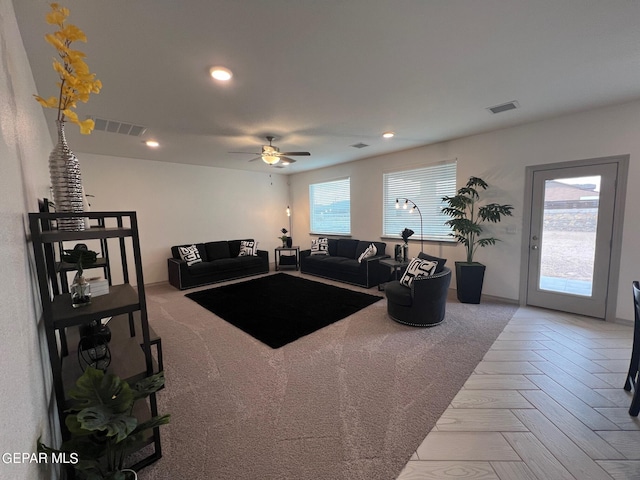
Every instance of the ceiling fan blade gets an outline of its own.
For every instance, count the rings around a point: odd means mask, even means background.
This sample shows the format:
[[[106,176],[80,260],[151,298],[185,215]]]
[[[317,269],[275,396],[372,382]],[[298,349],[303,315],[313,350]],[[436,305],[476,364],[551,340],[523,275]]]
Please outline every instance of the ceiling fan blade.
[[[288,157],[282,156],[280,156],[281,162],[285,165],[293,163],[297,162],[295,161],[297,160]]]
[[[248,161],[249,162],[253,162],[261,159],[261,156],[257,156],[259,157],[256,157]]]
[[[311,155],[310,152],[280,152],[280,155],[283,156],[309,156]]]
[[[254,152],[246,152],[232,151],[227,153],[240,154],[255,155],[259,155],[262,153]]]

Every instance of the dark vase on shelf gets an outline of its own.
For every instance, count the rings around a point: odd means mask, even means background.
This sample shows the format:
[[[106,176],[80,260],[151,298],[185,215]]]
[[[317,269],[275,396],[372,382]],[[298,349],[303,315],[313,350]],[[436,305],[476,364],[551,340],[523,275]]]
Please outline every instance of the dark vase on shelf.
[[[287,248],[291,248],[292,246],[292,237],[288,236],[286,240],[286,246]]]

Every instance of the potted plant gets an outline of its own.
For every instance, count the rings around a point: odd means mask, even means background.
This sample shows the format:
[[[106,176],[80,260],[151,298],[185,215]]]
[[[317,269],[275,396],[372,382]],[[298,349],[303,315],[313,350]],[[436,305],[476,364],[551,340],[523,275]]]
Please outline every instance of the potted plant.
[[[442,213],[453,218],[445,223],[451,227],[454,232],[449,234],[466,248],[466,262],[455,262],[456,268],[457,298],[464,303],[480,303],[484,274],[486,267],[482,264],[474,261],[474,255],[479,247],[494,245],[499,239],[492,237],[482,237],[483,229],[482,224],[486,222],[497,223],[501,221],[502,217],[512,215],[513,206],[494,203],[479,206],[480,197],[479,190],[487,190],[488,184],[479,177],[470,177],[466,185],[458,190],[455,196],[445,196],[442,200],[448,205],[441,209]]]
[[[281,231],[282,235],[279,237],[278,237],[282,242],[282,247],[284,248],[288,246],[287,243],[289,237],[287,235],[288,231],[286,228],[282,228]]]
[[[139,423],[133,412],[134,404],[160,389],[164,384],[164,373],[160,372],[144,379],[132,386],[115,375],[107,373],[89,366],[77,381],[75,387],[68,392],[73,400],[73,405],[69,408],[65,423],[70,433],[70,438],[63,443],[59,450],[51,448],[38,441],[38,451],[50,454],[65,454],[70,458],[76,458],[77,462],[73,466],[79,478],[87,480],[133,480],[137,477],[134,471],[124,467],[126,456],[144,444],[144,431],[169,423],[169,415],[156,416],[146,421]]]

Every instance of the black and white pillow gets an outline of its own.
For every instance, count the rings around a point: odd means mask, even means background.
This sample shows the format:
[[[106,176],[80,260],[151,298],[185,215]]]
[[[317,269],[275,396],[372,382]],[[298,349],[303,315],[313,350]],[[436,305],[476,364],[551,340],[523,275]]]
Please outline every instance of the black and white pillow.
[[[367,248],[360,256],[358,259],[358,262],[361,263],[364,259],[375,256],[377,252],[377,248],[376,247],[372,242]]]
[[[328,255],[328,239],[324,237],[321,237],[316,240],[312,240],[311,245],[311,255]]]
[[[179,246],[178,249],[179,254],[182,260],[186,262],[188,266],[203,262],[202,261],[198,249],[194,244],[190,246]]]
[[[257,242],[253,241],[244,241],[244,240],[240,242],[240,247],[239,256],[257,256]]]
[[[410,287],[415,279],[421,277],[430,276],[434,274],[437,267],[437,262],[434,262],[426,260],[422,260],[418,258],[413,258],[409,264],[400,281],[401,284],[407,287]]]

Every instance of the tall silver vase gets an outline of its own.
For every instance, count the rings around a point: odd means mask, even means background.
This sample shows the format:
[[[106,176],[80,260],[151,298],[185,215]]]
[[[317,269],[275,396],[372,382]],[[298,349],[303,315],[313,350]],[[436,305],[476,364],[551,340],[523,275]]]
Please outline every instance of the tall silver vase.
[[[56,213],[83,213],[83,192],[80,168],[78,159],[70,149],[67,143],[64,130],[65,122],[61,121],[56,121],[58,136],[58,142],[51,153],[49,159],[50,178],[53,191]],[[84,217],[57,219],[58,230],[73,231],[81,231],[85,229]]]

